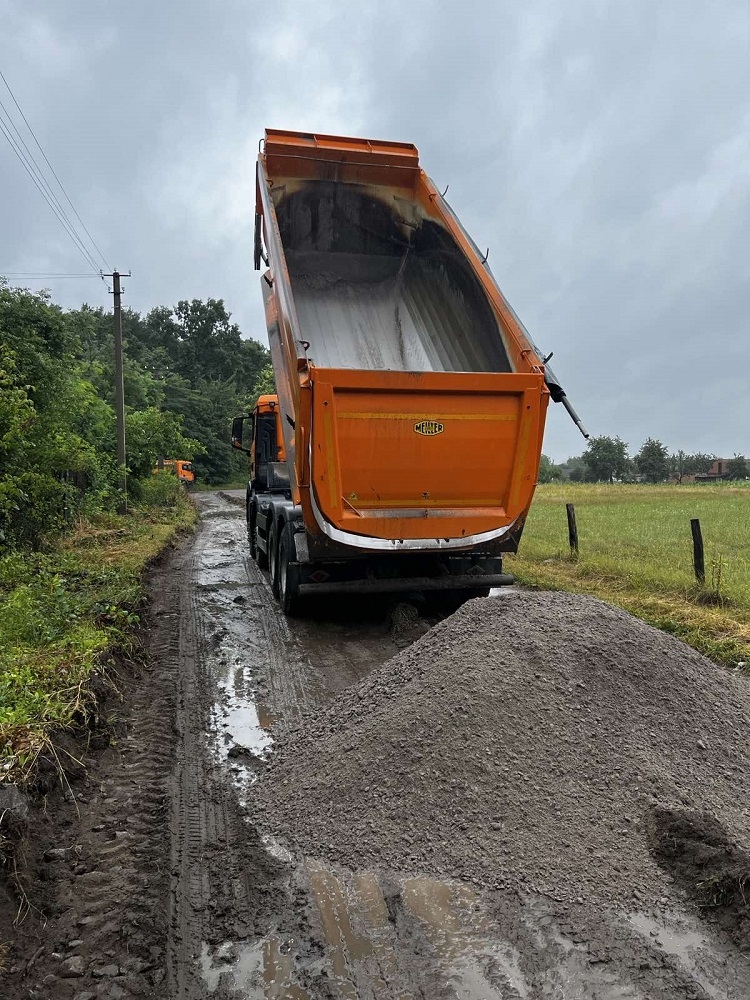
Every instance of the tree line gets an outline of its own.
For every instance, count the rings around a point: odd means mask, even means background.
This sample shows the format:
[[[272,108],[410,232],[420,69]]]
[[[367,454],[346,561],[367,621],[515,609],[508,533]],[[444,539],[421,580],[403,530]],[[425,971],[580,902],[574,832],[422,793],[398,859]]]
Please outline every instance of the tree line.
[[[648,438],[634,456],[630,457],[628,444],[619,437],[600,436],[591,438],[584,453],[570,458],[564,463],[556,464],[543,454],[540,469],[539,482],[548,482],[565,479],[576,482],[644,481],[651,483],[670,481],[681,483],[685,477],[707,474],[718,457],[714,454],[702,453],[689,454],[683,451],[673,453],[659,440]],[[742,480],[748,478],[748,460],[742,455],[736,454],[727,464],[727,479]]]
[[[111,313],[84,305],[80,309],[63,310],[46,294],[13,287],[0,277],[0,550],[39,545],[45,535],[59,531],[72,516],[116,507],[118,503],[114,395],[113,319]],[[159,456],[192,459],[198,477],[211,484],[244,475],[244,460],[229,446],[227,429],[233,416],[247,408],[256,394],[274,385],[269,353],[259,342],[244,338],[220,299],[191,300],[141,313],[123,310],[124,371],[129,492],[137,498],[151,481],[151,471]]]

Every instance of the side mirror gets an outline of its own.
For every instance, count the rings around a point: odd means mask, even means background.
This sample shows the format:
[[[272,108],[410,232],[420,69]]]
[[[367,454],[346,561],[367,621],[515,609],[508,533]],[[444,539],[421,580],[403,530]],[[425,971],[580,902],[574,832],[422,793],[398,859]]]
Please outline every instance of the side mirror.
[[[243,452],[248,455],[251,453],[249,448],[243,446],[243,433],[245,420],[252,422],[252,415],[247,415],[234,418],[232,422],[231,443],[234,448]]]

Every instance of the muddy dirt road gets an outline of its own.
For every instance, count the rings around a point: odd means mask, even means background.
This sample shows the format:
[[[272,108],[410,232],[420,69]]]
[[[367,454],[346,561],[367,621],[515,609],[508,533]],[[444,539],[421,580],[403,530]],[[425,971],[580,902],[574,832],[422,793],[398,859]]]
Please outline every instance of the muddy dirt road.
[[[238,997],[247,1000],[453,1000],[681,998],[736,1000],[750,996],[750,968],[744,952],[675,895],[672,906],[629,913],[555,901],[540,895],[484,891],[470,881],[442,881],[429,872],[349,871],[313,857],[292,860],[283,846],[261,835],[249,791],[273,750],[273,728],[315,712],[424,632],[428,624],[386,604],[338,603],[328,619],[287,621],[271,601],[267,581],[248,557],[241,497],[198,493],[201,522],[197,532],[154,570],[147,636],[148,666],[122,682],[123,701],[109,700],[109,747],[95,738],[84,751],[79,772],[72,768],[70,789],[35,811],[26,885],[31,912],[10,937],[0,995],[9,999],[158,997],[173,1000]],[[14,915],[8,900],[0,905],[3,932]]]

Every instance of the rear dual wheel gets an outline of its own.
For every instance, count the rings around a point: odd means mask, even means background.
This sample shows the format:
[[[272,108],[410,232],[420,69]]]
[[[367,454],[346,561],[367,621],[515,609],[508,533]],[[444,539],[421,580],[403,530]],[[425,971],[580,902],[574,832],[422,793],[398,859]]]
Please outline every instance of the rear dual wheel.
[[[289,616],[298,616],[301,612],[303,601],[299,594],[300,578],[300,572],[299,565],[296,561],[296,549],[294,541],[294,532],[291,524],[288,523],[284,525],[279,544],[278,565],[279,599],[283,612]]]
[[[289,616],[295,616],[301,613],[302,600],[299,594],[300,575],[299,566],[296,562],[296,552],[293,527],[289,522],[278,525],[274,525],[269,533],[269,575],[273,593],[278,599],[284,613]]]

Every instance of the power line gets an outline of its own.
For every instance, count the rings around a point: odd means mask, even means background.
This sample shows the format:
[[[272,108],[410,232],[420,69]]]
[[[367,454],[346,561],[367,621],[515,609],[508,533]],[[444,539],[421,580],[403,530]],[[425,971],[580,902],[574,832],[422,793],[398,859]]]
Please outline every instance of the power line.
[[[24,158],[32,168],[48,194],[51,197],[61,214],[65,215],[65,212],[57,197],[36,161],[34,155],[29,148],[6,107],[0,98],[0,114],[4,115],[6,120],[6,126],[10,126],[25,151]]]
[[[0,129],[10,144],[11,148],[57,218],[93,270],[97,270],[95,261],[76,232],[53,193],[48,193],[46,182],[43,176],[39,174],[37,165],[29,159],[0,116]]]
[[[16,272],[5,270],[0,267],[0,277],[48,278],[93,278],[91,277],[101,278],[102,276],[99,272],[93,273],[89,272],[77,273],[37,272]]]
[[[95,261],[83,243],[57,197],[42,172],[31,151],[28,147],[2,101],[0,99],[0,127],[3,123],[2,114],[7,120],[7,124],[3,130],[14,151],[37,184],[43,188],[41,192],[54,212],[78,247],[84,254],[88,262],[94,270],[98,269]],[[7,130],[8,124],[16,134],[17,140]],[[21,148],[20,143],[23,147],[25,154]]]
[[[105,266],[106,270],[111,270],[110,266],[102,252],[93,238],[72,202],[57,174],[44,151],[18,102],[7,80],[0,69],[0,77],[5,85],[13,101],[37,146],[64,196],[82,227]]]
[[[13,151],[29,175],[42,196],[94,272],[98,273],[97,265],[90,253],[86,248],[62,210],[56,206],[55,201],[46,192],[43,185],[44,178],[39,179],[32,166],[20,146],[6,126],[1,116],[0,118],[0,129],[8,141]]]
[[[101,268],[90,252],[46,177],[34,154],[25,141],[6,106],[0,101],[0,106],[8,124],[18,138],[17,142],[0,116],[0,127],[14,152],[58,219],[95,273],[99,275],[106,285]],[[41,153],[61,192],[105,267],[109,270],[108,262],[77,211],[32,128],[2,71],[0,76],[34,142]]]

